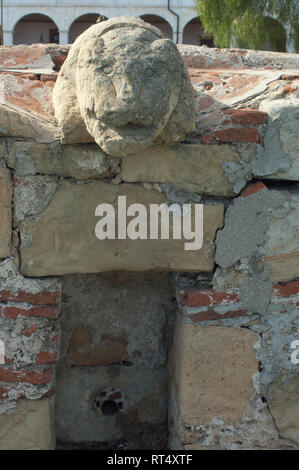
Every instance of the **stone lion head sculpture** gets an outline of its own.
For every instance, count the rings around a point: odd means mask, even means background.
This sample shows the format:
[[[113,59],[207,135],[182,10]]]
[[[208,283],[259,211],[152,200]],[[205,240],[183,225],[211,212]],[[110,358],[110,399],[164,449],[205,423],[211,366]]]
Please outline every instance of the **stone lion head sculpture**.
[[[62,143],[85,143],[94,141],[109,155],[119,157],[137,153],[156,143],[164,143],[169,144],[182,141],[186,134],[194,130],[194,101],[193,88],[177,47],[171,40],[165,38],[158,29],[137,18],[131,17],[119,17],[94,25],[79,36],[72,46],[67,58],[62,67],[53,91],[53,100],[56,120],[62,129]]]

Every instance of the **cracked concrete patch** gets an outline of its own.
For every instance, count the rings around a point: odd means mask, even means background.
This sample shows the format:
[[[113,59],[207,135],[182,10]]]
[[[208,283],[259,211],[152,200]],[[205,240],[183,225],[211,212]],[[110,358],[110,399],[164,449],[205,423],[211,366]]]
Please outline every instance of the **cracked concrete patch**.
[[[264,140],[264,147],[260,146],[258,148],[256,157],[252,164],[253,175],[267,177],[272,179],[293,180],[299,180],[299,161],[298,157],[299,145],[299,99],[291,97],[292,99],[284,99],[261,102],[260,110],[269,113],[268,125]]]
[[[281,125],[280,120],[274,120],[267,130],[264,139],[264,147],[260,145],[258,146],[255,160],[252,163],[252,171],[254,175],[259,177],[267,175],[271,175],[281,170],[288,170],[290,165],[288,154],[281,149],[280,133],[281,129]]]
[[[227,210],[224,229],[218,232],[216,239],[216,263],[222,268],[229,268],[242,259],[249,257],[249,270],[250,278],[245,280],[240,286],[240,297],[245,307],[251,312],[265,314],[271,297],[272,284],[270,275],[271,267],[264,265],[259,267],[261,271],[257,271],[256,262],[269,252],[267,248],[272,245],[281,253],[280,244],[281,230],[285,230],[285,219],[290,209],[286,196],[283,192],[273,191],[264,188],[251,196],[237,198]],[[294,230],[291,230],[290,240],[294,238]]]
[[[222,167],[229,180],[233,185],[233,190],[236,195],[245,187],[247,181],[251,179],[251,167],[250,163],[240,161],[240,163],[232,162],[223,162]]]
[[[232,204],[227,210],[225,218],[225,225],[223,230],[218,231],[216,239],[216,253],[215,260],[218,265],[224,268],[228,268],[242,258],[259,255],[258,250],[258,246],[262,245],[264,241],[266,231],[271,220],[269,210],[272,208],[278,208],[283,205],[286,197],[277,191],[270,191],[265,188],[248,197],[240,197],[234,200]]]
[[[268,307],[271,295],[272,289],[272,283],[270,282],[264,281],[258,277],[253,277],[244,281],[240,287],[240,298],[245,307],[250,311],[262,314],[266,312]]]

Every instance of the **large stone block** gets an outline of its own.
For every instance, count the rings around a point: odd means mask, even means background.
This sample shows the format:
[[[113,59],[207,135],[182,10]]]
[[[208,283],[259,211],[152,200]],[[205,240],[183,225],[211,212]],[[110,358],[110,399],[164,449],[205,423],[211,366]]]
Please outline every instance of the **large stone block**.
[[[59,139],[60,135],[59,129],[53,124],[45,120],[42,120],[25,113],[21,108],[15,108],[15,109],[0,103],[0,136],[15,137],[34,139],[39,142],[52,142]]]
[[[287,380],[280,379],[269,386],[269,392],[271,397],[268,401],[270,410],[280,434],[281,438],[289,439],[299,444],[299,376],[298,374]]]
[[[73,365],[80,366],[92,366],[107,365],[121,362],[125,359],[127,351],[127,346],[128,342],[124,336],[110,335],[102,335],[100,344],[93,345],[92,342],[93,339],[92,334],[92,330],[87,326],[77,326],[75,329],[70,342],[68,354],[69,358]]]
[[[299,196],[295,194],[290,194],[287,201],[288,212],[283,217],[273,218],[270,223],[266,234],[265,247],[267,254],[264,259],[270,268],[270,272],[269,279],[274,282],[286,281],[298,278],[299,274],[299,239],[298,235],[299,231]]]
[[[0,450],[53,450],[55,443],[52,412],[52,406],[49,399],[41,399],[39,400],[19,400],[16,408],[11,409],[0,415]]]
[[[16,170],[16,176],[23,176],[39,174],[50,175],[54,175],[79,179],[102,178],[110,177],[118,172],[119,162],[118,158],[111,158],[102,152],[96,144],[91,144],[63,145],[59,142],[55,142],[50,144],[41,144],[34,142],[15,141],[10,147],[8,159],[8,165]]]
[[[136,239],[108,239],[100,240],[96,238],[95,229],[96,224],[100,219],[95,216],[95,208],[102,203],[110,203],[117,209],[118,196],[126,196],[127,207],[133,203],[141,203],[146,207],[149,214],[149,204],[160,204],[166,201],[165,196],[157,191],[149,190],[137,185],[111,185],[100,182],[93,182],[85,184],[75,184],[67,181],[63,181],[43,212],[34,218],[27,216],[21,224],[21,269],[24,274],[31,276],[44,276],[58,274],[83,273],[94,273],[103,271],[120,270],[142,271],[149,270],[182,271],[212,271],[214,266],[214,241],[216,230],[223,225],[223,204],[205,205],[203,212],[203,245],[201,249],[192,251],[184,249],[185,238],[173,240],[171,234],[169,240]]]
[[[176,332],[173,355],[174,366],[174,381],[176,386],[179,412],[184,425],[193,425],[208,424],[214,419],[222,420],[226,423],[232,423],[242,417],[249,402],[254,393],[253,376],[258,370],[258,363],[256,357],[255,345],[259,338],[257,334],[245,329],[216,326],[197,326],[178,322]]]
[[[20,45],[12,47],[10,46],[3,46],[0,51],[0,60],[1,68],[8,69],[33,69],[48,68],[52,69],[54,64],[48,51],[48,45],[44,44],[35,44],[31,45]]]
[[[223,163],[231,163],[238,164],[240,159],[237,153],[228,145],[219,145],[179,144],[175,146],[159,146],[153,147],[143,152],[141,159],[140,155],[123,158],[121,174],[124,181],[129,182],[167,182],[179,187],[185,188],[192,191],[203,194],[219,196],[227,196],[234,195],[233,186],[223,168]]]
[[[1,167],[0,172],[0,232],[0,258],[5,258],[10,256],[11,252],[11,228],[12,224],[11,215],[11,202],[12,192],[10,174],[9,170]]]
[[[299,252],[295,252],[297,253],[292,253],[273,256],[268,256],[263,258],[264,260],[270,268],[270,272],[269,279],[273,282],[281,282],[291,280],[298,278],[299,274]]]
[[[28,74],[8,74],[1,74],[1,102],[6,104],[14,108],[18,108],[32,116],[54,122],[52,99],[52,90],[55,82],[51,80],[46,81],[40,80],[38,78]]]

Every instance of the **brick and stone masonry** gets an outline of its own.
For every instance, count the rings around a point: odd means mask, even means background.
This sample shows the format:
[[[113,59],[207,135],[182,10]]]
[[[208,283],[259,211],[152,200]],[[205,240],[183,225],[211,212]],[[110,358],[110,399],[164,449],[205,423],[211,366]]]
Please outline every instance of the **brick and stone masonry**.
[[[299,224],[299,60],[297,55],[256,51],[213,49],[194,46],[178,46],[195,91],[196,129],[187,135],[183,143],[154,145],[141,154],[121,158],[109,156],[94,143],[62,144],[53,109],[52,92],[59,71],[69,52],[69,45],[1,46],[0,161],[0,337],[5,346],[5,361],[0,366],[0,449],[39,449],[70,448],[74,445],[120,448],[223,449],[299,449],[299,366],[291,361],[292,342],[299,339]],[[124,193],[130,202],[153,203],[204,203],[204,246],[197,252],[184,252],[181,241],[172,241],[170,249],[164,240],[99,242],[94,236],[94,208],[102,201],[113,201]],[[48,68],[39,70],[34,63],[42,57]]]

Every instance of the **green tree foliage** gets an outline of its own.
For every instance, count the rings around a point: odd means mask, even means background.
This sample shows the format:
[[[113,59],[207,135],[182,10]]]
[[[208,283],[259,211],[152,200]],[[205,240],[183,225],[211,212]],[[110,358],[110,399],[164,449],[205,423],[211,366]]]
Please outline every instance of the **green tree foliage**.
[[[203,24],[206,33],[213,35],[215,43],[222,47],[230,47],[233,43],[243,48],[259,49],[268,41],[274,50],[282,50],[285,39],[285,32],[281,26],[281,24],[290,28],[290,36],[294,38],[297,50],[299,50],[299,0],[195,0],[197,13]],[[276,21],[271,19],[275,17]]]

